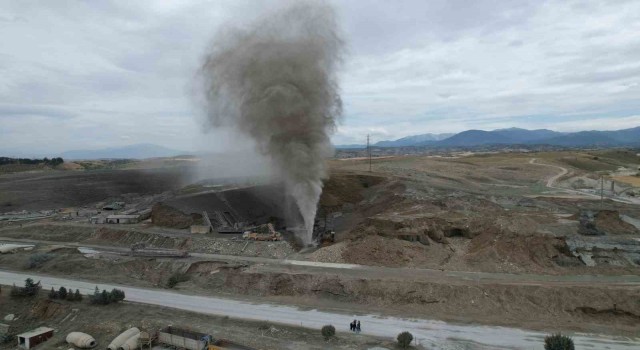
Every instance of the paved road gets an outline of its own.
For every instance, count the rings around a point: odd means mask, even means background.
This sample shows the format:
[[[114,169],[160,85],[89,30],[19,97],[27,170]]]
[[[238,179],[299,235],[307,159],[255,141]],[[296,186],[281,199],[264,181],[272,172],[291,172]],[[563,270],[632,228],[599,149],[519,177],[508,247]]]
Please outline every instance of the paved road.
[[[454,284],[499,284],[522,285],[567,286],[600,286],[610,288],[640,288],[640,275],[619,275],[615,276],[597,275],[547,275],[496,273],[464,271],[446,271],[433,269],[415,268],[398,268],[349,264],[315,262],[300,260],[278,259],[202,253],[190,253],[189,261],[219,261],[231,263],[249,264],[254,271],[259,272],[303,273],[314,274],[336,274],[358,278],[385,279],[406,279],[410,280]],[[112,254],[126,254],[130,252],[130,248],[69,242],[61,242],[40,240],[0,237],[0,243],[27,243],[90,248],[97,251]]]
[[[319,329],[326,324],[333,324],[343,333],[352,319],[356,318],[361,321],[364,334],[392,338],[402,331],[410,331],[416,338],[419,343],[431,349],[543,349],[543,333],[513,328],[450,324],[445,322],[422,319],[403,319],[378,315],[355,315],[326,312],[315,310],[303,310],[295,307],[267,304],[257,304],[235,300],[174,293],[161,290],[135,288],[124,286],[102,284],[98,286],[105,289],[120,288],[125,291],[127,301],[168,307],[205,314],[224,315],[235,318],[272,322],[315,329]],[[57,288],[64,286],[68,288],[79,289],[84,293],[92,293],[96,285],[95,283],[30,274],[29,275],[0,270],[0,284],[9,285],[13,284],[20,285],[27,276],[41,281],[44,289]],[[590,348],[620,350],[639,349],[640,339],[590,334],[573,334],[577,348]]]

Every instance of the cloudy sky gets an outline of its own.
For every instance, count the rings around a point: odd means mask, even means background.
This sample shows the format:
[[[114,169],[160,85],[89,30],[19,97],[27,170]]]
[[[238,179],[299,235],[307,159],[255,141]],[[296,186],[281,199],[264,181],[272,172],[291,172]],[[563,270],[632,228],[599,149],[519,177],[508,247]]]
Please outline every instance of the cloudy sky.
[[[332,140],[337,144],[362,143],[369,132],[375,140],[393,139],[412,134],[454,132],[473,128],[488,130],[507,127],[544,128],[562,131],[597,129],[606,130],[640,126],[640,1],[422,1],[353,1],[334,1],[349,51],[339,75],[344,106],[344,119]],[[0,0],[0,152],[41,154],[76,149],[94,149],[140,143],[152,143],[183,150],[193,150],[204,145],[223,146],[230,138],[220,133],[202,135],[198,109],[191,96],[195,71],[215,33],[226,26],[241,26],[283,5],[283,1],[234,0],[220,1],[24,1]]]

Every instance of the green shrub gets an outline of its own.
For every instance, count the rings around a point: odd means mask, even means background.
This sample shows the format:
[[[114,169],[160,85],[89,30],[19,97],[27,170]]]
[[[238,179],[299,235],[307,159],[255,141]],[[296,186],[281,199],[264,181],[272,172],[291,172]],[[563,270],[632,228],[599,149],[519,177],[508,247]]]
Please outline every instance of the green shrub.
[[[58,291],[57,296],[61,299],[66,299],[68,294],[67,289],[65,287],[61,286]]]
[[[29,260],[27,264],[28,269],[33,269],[41,266],[45,263],[53,258],[53,254],[43,253],[37,253],[30,255]]]
[[[321,332],[326,341],[327,340],[334,336],[335,336],[335,327],[332,325],[326,325],[321,328]]]
[[[401,348],[408,348],[411,343],[413,340],[413,335],[409,332],[406,331],[399,334],[398,333],[397,339],[398,343]]]
[[[29,297],[37,295],[41,288],[40,282],[36,283],[30,278],[25,279],[25,287],[16,287],[14,284],[10,293],[10,296],[15,298],[18,297]]]
[[[83,297],[79,290],[80,289],[76,289],[74,296],[74,300],[77,301],[82,301],[83,299]]]
[[[544,346],[545,350],[575,350],[573,341],[570,337],[561,335],[560,333],[545,337]]]
[[[48,295],[48,298],[51,299],[56,299],[58,298],[58,294],[54,289],[52,286],[51,289]]]
[[[167,288],[174,288],[178,283],[185,282],[189,280],[189,276],[187,274],[181,273],[173,273],[169,278],[166,284]]]
[[[125,299],[125,295],[124,291],[114,288],[110,293],[103,289],[101,293],[99,289],[96,285],[94,294],[89,296],[89,300],[91,304],[103,305],[107,305],[112,303],[116,303]]]

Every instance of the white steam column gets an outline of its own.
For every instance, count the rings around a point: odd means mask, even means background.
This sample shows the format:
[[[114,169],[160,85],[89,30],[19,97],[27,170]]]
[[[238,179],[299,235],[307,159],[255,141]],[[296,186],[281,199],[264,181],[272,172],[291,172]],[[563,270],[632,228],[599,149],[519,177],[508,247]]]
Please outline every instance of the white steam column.
[[[335,72],[343,54],[343,43],[338,32],[334,10],[327,3],[297,2],[290,6],[259,20],[248,28],[225,29],[216,36],[201,68],[201,75],[207,107],[208,119],[213,126],[231,126],[255,140],[259,151],[270,159],[279,180],[285,184],[287,194],[295,203],[300,213],[288,218],[302,217],[302,222],[287,222],[288,227],[303,226],[306,231],[300,238],[306,244],[311,243],[314,220],[320,195],[322,191],[322,180],[326,177],[325,158],[331,155],[330,135],[334,130],[342,109]]]

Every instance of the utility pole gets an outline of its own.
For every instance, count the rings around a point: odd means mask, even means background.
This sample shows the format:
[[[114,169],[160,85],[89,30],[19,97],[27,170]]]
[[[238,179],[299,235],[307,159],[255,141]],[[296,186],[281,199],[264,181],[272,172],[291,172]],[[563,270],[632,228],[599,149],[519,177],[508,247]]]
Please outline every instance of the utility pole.
[[[372,172],[371,155],[370,140],[370,136],[371,135],[367,134],[367,149],[369,161],[369,172]]]
[[[601,200],[600,205],[602,211],[603,209],[603,205],[604,187],[604,175],[601,175]]]

